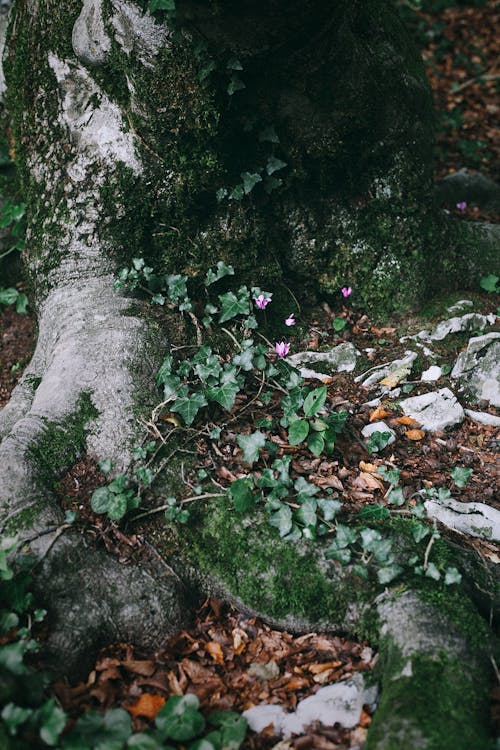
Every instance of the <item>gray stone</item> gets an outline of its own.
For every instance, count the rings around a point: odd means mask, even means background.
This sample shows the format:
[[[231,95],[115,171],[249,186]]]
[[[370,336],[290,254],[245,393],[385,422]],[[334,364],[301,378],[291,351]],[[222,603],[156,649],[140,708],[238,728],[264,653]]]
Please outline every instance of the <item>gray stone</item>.
[[[460,386],[467,394],[471,398],[478,401],[485,400],[494,406],[500,407],[500,333],[493,332],[479,337],[471,338],[466,350],[459,355],[451,373],[451,377],[457,380]]]
[[[425,505],[428,516],[435,518],[449,528],[471,536],[482,538],[492,541],[500,541],[500,511],[485,504],[476,502],[468,503],[459,502],[451,498],[439,502],[432,500],[425,501]]]
[[[489,325],[494,324],[496,320],[496,316],[492,314],[488,315],[483,315],[476,313],[468,313],[462,316],[453,317],[449,319],[440,322],[430,335],[430,340],[435,341],[441,341],[451,333],[473,331],[481,330],[485,328]]]
[[[347,342],[338,345],[330,350],[325,352],[306,351],[295,354],[286,359],[293,366],[299,369],[303,378],[314,378],[322,380],[332,374],[339,372],[350,372],[354,369],[358,352],[351,343]],[[318,372],[312,368],[315,366],[321,368],[322,372]],[[306,365],[311,365],[311,369]]]
[[[402,358],[394,360],[389,363],[375,366],[355,378],[355,382],[360,382],[366,387],[378,383],[386,377],[390,375],[397,377],[398,381],[406,377],[411,371],[413,363],[418,356],[416,352],[411,351],[407,351]]]
[[[491,210],[500,209],[500,185],[487,176],[480,173],[470,172],[465,168],[464,168],[453,174],[447,175],[437,187],[435,192],[438,202],[454,204],[461,201],[465,201],[470,203],[474,203],[484,209]]]
[[[83,0],[83,7],[74,25],[72,33],[72,45],[77,58],[86,65],[97,67],[103,65],[108,61],[111,48],[111,41],[108,36],[105,29],[102,14],[102,0]]]
[[[112,0],[113,12],[111,22],[115,32],[115,37],[122,50],[128,55],[134,54],[145,67],[153,67],[155,58],[162,47],[168,43],[170,33],[165,24],[157,24],[152,16],[148,13],[143,13],[133,4],[124,0]]]
[[[379,422],[374,422],[367,425],[361,430],[362,434],[366,439],[370,437],[373,433],[378,432],[386,432],[390,433],[391,437],[389,439],[387,444],[390,445],[395,442],[396,438],[396,433],[383,421],[377,421]]]
[[[447,312],[453,313],[457,312],[461,312],[465,309],[469,307],[473,307],[473,301],[464,299],[465,300],[459,300],[449,307],[447,308]]]
[[[318,692],[299,702],[295,712],[286,713],[281,706],[271,705],[261,705],[253,707],[243,713],[251,729],[256,732],[261,731],[272,723],[274,727],[274,734],[289,737],[293,734],[301,734],[307,726],[316,721],[328,727],[337,723],[346,728],[352,728],[358,724],[363,705],[368,704],[373,706],[377,699],[378,690],[376,686],[367,687],[362,673],[357,673],[351,679],[321,688]]]
[[[425,382],[433,382],[439,380],[442,375],[442,368],[436,365],[432,365],[426,370],[422,372],[421,376],[421,380]]]
[[[439,430],[461,423],[464,418],[464,410],[450,389],[443,388],[438,391],[428,393],[406,399],[402,401],[400,405],[405,414],[415,419],[419,422],[423,429],[431,432]]]
[[[465,413],[468,417],[481,424],[486,425],[497,427],[500,427],[500,417],[484,412],[475,411],[468,409],[464,409]]]

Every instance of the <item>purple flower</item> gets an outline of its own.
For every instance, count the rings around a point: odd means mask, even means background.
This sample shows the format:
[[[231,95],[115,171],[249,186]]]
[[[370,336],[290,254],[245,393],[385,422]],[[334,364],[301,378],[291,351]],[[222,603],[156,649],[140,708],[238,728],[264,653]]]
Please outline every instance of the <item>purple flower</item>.
[[[352,292],[352,288],[350,287],[343,287],[341,290],[341,292],[344,298],[348,298],[351,294]]]
[[[460,211],[465,211],[467,207],[467,203],[465,201],[461,201],[456,204],[456,208]]]
[[[265,297],[262,293],[257,297],[253,298],[255,302],[258,309],[265,309],[269,302],[271,302],[271,298],[269,297]]]
[[[294,318],[294,314],[292,313],[284,321],[286,326],[292,326],[296,325],[296,322]]]
[[[278,356],[278,357],[283,358],[289,353],[290,348],[290,344],[283,341],[279,342],[275,342],[275,350]]]

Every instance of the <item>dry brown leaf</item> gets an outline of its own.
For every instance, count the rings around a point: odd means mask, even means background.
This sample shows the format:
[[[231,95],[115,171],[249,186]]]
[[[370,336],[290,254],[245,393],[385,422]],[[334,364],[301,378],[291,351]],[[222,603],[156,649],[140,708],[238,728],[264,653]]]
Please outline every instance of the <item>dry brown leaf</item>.
[[[383,419],[388,416],[389,416],[390,412],[382,406],[378,406],[370,413],[369,422],[377,421]],[[383,381],[381,381],[384,385]]]
[[[205,649],[216,663],[220,665],[224,665],[224,657],[222,649],[219,643],[214,641],[210,641],[205,645]]]
[[[361,472],[357,478],[353,481],[353,486],[360,487],[361,489],[376,490],[378,489],[383,490],[384,488],[383,482],[374,475],[367,472]]]
[[[372,463],[368,463],[362,460],[359,463],[359,467],[363,472],[374,473],[377,471],[377,466]]]
[[[239,628],[235,628],[232,632],[233,640],[233,645],[234,651],[236,655],[240,655],[245,650],[247,641],[248,641],[248,636],[246,632]]]
[[[319,663],[314,663],[306,667],[306,669],[314,674],[319,674],[327,670],[341,666],[342,662],[338,660],[334,661]]]
[[[426,433],[422,430],[418,429],[411,429],[406,432],[405,435],[407,438],[413,441],[418,441],[425,437]]]
[[[165,699],[163,696],[155,694],[143,693],[134,704],[130,706],[125,706],[126,710],[135,718],[141,716],[153,721],[162,707],[165,703]]]
[[[333,475],[328,477],[311,477],[311,481],[314,480],[314,484],[321,488],[333,488],[343,492],[344,486],[338,477]]]
[[[397,418],[396,421],[399,424],[412,427],[415,427],[421,424],[415,419],[409,416],[405,415],[404,416]]]
[[[154,673],[155,669],[155,665],[153,661],[147,660],[133,660],[129,659],[131,660],[126,660],[121,663],[124,668],[133,673],[138,674],[142,676],[149,677]]]

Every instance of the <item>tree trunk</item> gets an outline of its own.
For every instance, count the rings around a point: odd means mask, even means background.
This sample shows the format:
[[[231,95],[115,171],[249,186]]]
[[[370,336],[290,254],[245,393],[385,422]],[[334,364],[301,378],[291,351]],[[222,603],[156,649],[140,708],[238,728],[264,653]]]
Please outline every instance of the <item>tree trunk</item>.
[[[345,283],[357,289],[359,303],[378,311],[414,304],[439,281],[439,269],[458,278],[477,261],[469,238],[457,235],[450,247],[447,223],[432,207],[430,156],[432,124],[430,97],[420,62],[393,8],[387,3],[320,0],[253,2],[178,2],[174,18],[152,18],[142,1],[116,0],[17,0],[13,9],[5,65],[12,140],[30,213],[25,262],[32,285],[40,328],[35,354],[8,406],[0,413],[0,504],[4,527],[21,534],[41,560],[36,586],[48,605],[51,619],[50,649],[68,670],[81,667],[104,641],[119,638],[147,646],[166,638],[190,615],[190,595],[168,565],[124,568],[75,533],[59,534],[63,516],[50,491],[55,477],[82,449],[98,459],[111,458],[117,469],[127,470],[139,428],[133,415],[154,403],[153,373],[168,347],[168,332],[161,331],[141,312],[141,304],[113,286],[118,267],[139,256],[165,271],[191,274],[223,260],[233,263],[240,281],[300,289],[306,295],[337,292]],[[186,558],[197,568],[193,579],[204,591],[212,587],[274,619],[300,627],[323,627],[380,637],[387,667],[381,707],[369,740],[370,748],[415,747],[468,749],[486,747],[484,723],[486,672],[484,651],[471,645],[470,630],[481,626],[472,604],[465,621],[450,626],[451,615],[411,593],[385,596],[377,606],[377,623],[366,625],[375,592],[361,591],[362,604],[349,603],[351,582],[330,566],[296,550],[263,597],[252,592],[253,569],[232,577],[224,569],[213,540],[227,538],[227,522],[215,511],[186,534],[183,563],[169,562],[186,579]],[[432,706],[437,680],[460,660],[472,665],[440,705]],[[411,709],[415,690],[433,717],[432,727]],[[462,693],[474,693],[476,683],[480,689],[458,718],[454,713]],[[305,599],[291,593],[305,585],[321,585],[324,601],[310,588]],[[411,647],[400,639],[411,620],[416,635]],[[290,599],[277,589],[291,586]],[[176,482],[174,467],[167,481]]]

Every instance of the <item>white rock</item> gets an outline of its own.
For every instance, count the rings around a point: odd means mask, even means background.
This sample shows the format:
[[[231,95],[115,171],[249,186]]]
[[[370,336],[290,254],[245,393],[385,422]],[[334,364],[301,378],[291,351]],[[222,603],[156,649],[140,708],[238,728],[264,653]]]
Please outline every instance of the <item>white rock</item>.
[[[355,347],[349,342],[339,344],[339,345],[326,352],[320,352],[310,351],[300,352],[287,358],[287,361],[293,366],[299,369],[302,377],[307,378],[314,377],[321,380],[333,373],[342,372],[350,372],[355,369],[356,359],[359,354]],[[316,366],[321,365],[324,372],[317,372],[313,369],[306,367],[308,365]]]
[[[386,432],[390,433],[390,437],[388,441],[387,445],[390,445],[395,442],[396,438],[396,433],[383,421],[377,421],[379,422],[374,422],[367,425],[361,430],[362,434],[365,438],[369,438],[373,433],[378,432]]]
[[[479,337],[471,338],[466,350],[459,355],[451,373],[451,377],[458,380],[461,386],[468,394],[472,398],[476,400],[486,400],[494,406],[500,407],[500,333],[493,332]]]
[[[500,427],[500,417],[490,414],[486,412],[481,412],[475,411],[468,409],[464,409],[466,415],[475,421],[482,424],[491,426]]]
[[[397,375],[401,381],[411,370],[413,363],[418,356],[416,352],[410,351],[406,351],[404,357],[394,360],[389,363],[375,366],[355,378],[355,382],[360,382],[366,387],[378,383],[383,379],[389,375]]]
[[[133,4],[124,0],[112,0],[113,12],[111,22],[115,32],[116,41],[127,55],[134,54],[145,67],[154,67],[154,61],[160,50],[169,43],[170,30],[163,24],[157,24],[150,13],[143,13]]]
[[[431,432],[444,429],[445,428],[462,422],[464,418],[464,411],[454,395],[449,388],[443,388],[438,391],[428,393],[406,399],[401,402],[401,406],[405,414],[415,419],[419,422],[423,429]]]
[[[447,308],[447,312],[453,313],[456,312],[460,312],[469,307],[473,307],[473,301],[464,299],[465,300],[459,300],[451,306]]]
[[[245,711],[243,715],[253,731],[259,732],[272,723],[274,727],[274,734],[288,737],[294,734],[301,734],[308,725],[315,721],[319,721],[325,726],[333,726],[336,722],[347,728],[352,728],[358,724],[362,708],[364,704],[374,705],[377,699],[378,690],[376,686],[366,687],[363,675],[358,673],[348,680],[321,688],[317,693],[299,702],[295,712],[286,713],[281,706],[271,705],[266,704],[253,707]]]
[[[422,372],[421,376],[421,380],[426,382],[430,382],[437,381],[442,375],[442,368],[436,365],[432,365],[426,370]]]
[[[500,511],[482,503],[461,503],[450,498],[445,501],[437,502],[433,500],[426,501],[425,505],[428,516],[435,518],[447,527],[471,536],[478,537],[494,541],[500,541]]]
[[[102,14],[102,0],[83,0],[83,7],[73,27],[72,34],[72,43],[73,49],[78,59],[85,64],[91,66],[101,66],[107,62],[111,48],[111,41],[106,32]]]
[[[470,331],[476,331],[484,328],[489,324],[493,324],[496,320],[496,316],[492,314],[486,316],[476,313],[469,313],[464,315],[451,318],[440,322],[436,327],[429,338],[434,341],[441,341],[451,333]]]

